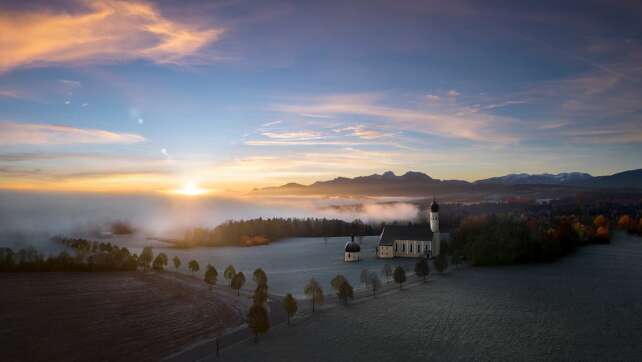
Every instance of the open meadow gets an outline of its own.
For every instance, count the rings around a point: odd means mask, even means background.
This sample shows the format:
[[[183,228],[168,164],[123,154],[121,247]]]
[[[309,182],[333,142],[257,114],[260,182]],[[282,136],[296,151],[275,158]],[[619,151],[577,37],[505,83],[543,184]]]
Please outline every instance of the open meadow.
[[[256,345],[248,341],[225,350],[221,359],[227,361],[372,361],[479,360],[638,360],[641,354],[642,316],[642,239],[618,234],[611,245],[597,245],[578,249],[577,253],[554,263],[503,267],[465,268],[461,270],[451,270],[444,275],[433,277],[428,284],[346,307],[337,307],[298,321],[294,327],[280,326],[271,331]]]

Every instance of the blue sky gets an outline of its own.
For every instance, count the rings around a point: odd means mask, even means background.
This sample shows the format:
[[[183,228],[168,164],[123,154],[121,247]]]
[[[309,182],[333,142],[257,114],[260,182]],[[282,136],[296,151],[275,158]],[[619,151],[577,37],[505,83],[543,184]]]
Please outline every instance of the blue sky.
[[[441,179],[476,179],[516,172],[584,171],[599,175],[641,167],[642,141],[642,6],[633,1],[520,1],[282,2],[212,1],[160,2],[97,0],[93,1],[26,2],[1,4],[0,31],[7,35],[0,42],[0,168],[2,188],[84,191],[159,191],[177,189],[190,182],[212,190],[241,190],[293,181],[303,183],[340,176],[354,176],[377,172],[419,170]]]

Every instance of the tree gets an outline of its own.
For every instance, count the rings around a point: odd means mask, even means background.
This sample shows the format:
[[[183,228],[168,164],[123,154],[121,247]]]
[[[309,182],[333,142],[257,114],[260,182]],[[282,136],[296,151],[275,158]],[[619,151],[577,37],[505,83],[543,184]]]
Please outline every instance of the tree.
[[[618,220],[618,228],[622,230],[629,230],[631,223],[631,217],[627,214],[623,214]]]
[[[232,280],[236,274],[237,274],[235,269],[232,265],[228,265],[224,271],[224,277],[228,282],[230,285],[231,287]]]
[[[430,271],[429,265],[426,258],[421,258],[417,260],[415,267],[415,274],[420,277],[424,277],[423,278],[424,283],[426,281],[426,277],[429,275]]]
[[[283,306],[287,313],[287,319],[288,327],[290,324],[290,320],[296,313],[298,309],[297,301],[296,300],[292,295],[291,293],[287,293],[282,302]]]
[[[198,262],[195,260],[191,260],[190,262],[189,260],[188,267],[189,269],[192,273],[193,274],[199,271],[200,270],[200,266]]]
[[[168,259],[166,255],[167,254],[161,253],[156,256],[156,257],[153,262],[153,269],[157,271],[163,271],[165,267],[166,267],[168,263]]]
[[[446,254],[441,253],[435,258],[434,263],[435,268],[439,273],[443,273],[448,267],[448,262]]]
[[[267,285],[267,281],[268,279],[266,274],[261,268],[257,268],[254,272],[253,274],[253,278],[256,284],[259,285]]]
[[[247,317],[247,323],[249,328],[253,331],[255,338],[255,343],[259,342],[258,341],[258,336],[267,332],[270,327],[270,323],[267,310],[263,305],[255,304],[249,309]],[[232,280],[236,280],[238,275],[242,275],[242,273],[238,273]]]
[[[210,264],[207,264],[205,273],[204,277],[204,281],[209,285],[211,289],[214,284],[215,286],[217,282],[218,272],[214,266]]]
[[[176,270],[178,271],[182,263],[180,258],[178,256],[174,256],[172,260],[173,262],[173,264]]]
[[[392,270],[391,266],[387,263],[386,263],[383,268],[382,271],[383,274],[386,278],[386,282],[389,282],[390,278],[392,274]]]
[[[349,298],[350,300],[354,299],[353,288],[349,283],[347,280],[343,280],[343,281],[339,286],[337,293],[338,298],[342,300],[345,305],[347,305]]]
[[[394,281],[399,284],[401,290],[403,284],[406,280],[406,276],[405,271],[401,266],[397,266],[394,270],[393,275]]]
[[[232,279],[231,284],[231,288],[235,290],[237,290],[237,296],[240,296],[240,289],[242,288],[246,281],[244,274],[242,272],[238,272]]]
[[[337,292],[341,284],[345,281],[347,281],[345,277],[343,275],[339,274],[338,273],[331,281],[331,287]]]
[[[148,270],[153,259],[154,259],[153,254],[152,248],[148,246],[144,247],[138,260],[145,270]]]
[[[266,284],[259,284],[256,288],[253,294],[253,300],[254,304],[264,304],[267,302],[268,298],[268,288]]]
[[[315,312],[315,304],[324,304],[324,295],[322,290],[320,286],[316,280],[312,277],[304,289],[304,294],[312,299],[312,311]]]
[[[369,276],[369,270],[364,268],[361,272],[360,277],[360,279],[361,283],[365,285],[367,289],[368,286]]]
[[[603,215],[599,215],[595,217],[593,222],[595,227],[598,228],[603,227],[607,227],[607,220]]]
[[[376,296],[376,291],[380,289],[382,285],[382,283],[377,273],[372,271],[369,275],[368,279],[368,283],[372,289],[373,293],[373,296]]]

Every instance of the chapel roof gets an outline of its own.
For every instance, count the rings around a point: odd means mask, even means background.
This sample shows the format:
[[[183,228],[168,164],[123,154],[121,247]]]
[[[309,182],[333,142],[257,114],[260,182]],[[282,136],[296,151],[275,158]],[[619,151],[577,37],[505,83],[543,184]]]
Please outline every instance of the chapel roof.
[[[433,237],[433,234],[428,225],[418,226],[390,225],[385,225],[379,240],[379,245],[393,245],[395,240],[407,240],[428,241],[432,241]]]

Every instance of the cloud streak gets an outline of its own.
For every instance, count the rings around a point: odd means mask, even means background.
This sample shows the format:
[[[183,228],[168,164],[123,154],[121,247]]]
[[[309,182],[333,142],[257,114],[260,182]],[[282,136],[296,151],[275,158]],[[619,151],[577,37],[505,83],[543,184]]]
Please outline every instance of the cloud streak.
[[[130,2],[114,0],[95,0],[81,3],[84,11],[71,13],[63,12],[40,11],[27,13],[5,11],[0,16],[0,33],[7,35],[0,38],[0,51],[3,55],[0,61],[0,72],[6,71],[19,67],[55,64],[107,62],[117,62],[134,59],[145,59],[160,63],[179,63],[208,44],[219,40],[226,29],[219,27],[212,27],[201,29],[175,21],[162,15],[156,7],[146,2]]]
[[[142,142],[146,140],[143,136],[130,133],[117,133],[100,129],[80,128],[64,125],[60,125],[29,123],[3,122],[0,125],[0,145],[53,145],[76,144],[130,144]]]
[[[296,114],[311,113],[335,116],[336,115],[347,115],[367,117],[381,119],[392,122],[388,127],[400,130],[422,132],[444,137],[483,142],[493,142],[503,144],[515,143],[519,141],[518,135],[510,132],[516,124],[518,120],[482,113],[477,113],[473,115],[462,113],[460,108],[446,109],[432,109],[384,105],[383,96],[367,94],[346,94],[311,98],[306,102],[295,104],[282,104],[274,106],[277,111]],[[370,133],[371,138],[376,135]]]

